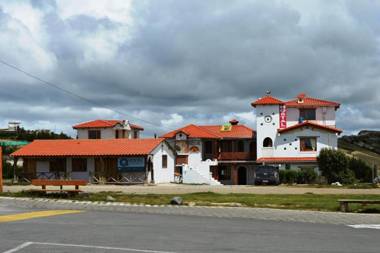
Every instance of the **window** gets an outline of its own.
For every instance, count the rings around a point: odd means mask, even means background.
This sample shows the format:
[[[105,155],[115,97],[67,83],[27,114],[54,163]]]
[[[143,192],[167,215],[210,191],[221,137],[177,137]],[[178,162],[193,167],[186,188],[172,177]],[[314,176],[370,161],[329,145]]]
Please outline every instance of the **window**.
[[[86,172],[87,170],[87,159],[85,158],[72,158],[72,172]]]
[[[256,143],[253,141],[251,141],[249,145],[249,151],[251,152],[255,152],[256,154],[255,150],[256,152]]]
[[[167,155],[162,155],[162,168],[167,168]]]
[[[316,110],[314,109],[300,109],[300,122],[302,122],[304,120],[316,120]]]
[[[62,172],[66,171],[66,159],[62,158],[56,158],[58,159],[51,160],[49,163],[50,172]]]
[[[301,137],[300,140],[300,150],[303,151],[317,151],[317,138],[315,137]]]
[[[138,138],[138,131],[134,130],[136,131],[133,131],[133,138],[136,139]]]
[[[176,158],[176,165],[188,164],[188,155],[177,155]]]
[[[101,131],[99,130],[88,130],[88,139],[101,139]]]
[[[222,141],[221,144],[221,151],[224,152],[232,152],[232,142],[230,141]]]
[[[205,154],[212,154],[213,152],[213,147],[211,146],[213,146],[211,141],[205,141],[204,144],[205,150]]]
[[[263,142],[263,147],[273,147],[273,143],[271,138],[267,137],[266,137]]]
[[[238,140],[237,147],[238,150],[236,151],[240,152],[244,152],[245,151],[244,146],[244,142],[240,140],[239,142]]]

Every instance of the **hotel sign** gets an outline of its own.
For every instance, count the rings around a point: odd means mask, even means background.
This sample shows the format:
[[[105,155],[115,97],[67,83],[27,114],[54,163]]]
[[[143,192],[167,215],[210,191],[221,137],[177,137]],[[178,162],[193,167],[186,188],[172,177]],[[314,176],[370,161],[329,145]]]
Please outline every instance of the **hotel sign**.
[[[117,166],[118,164],[118,170],[121,172],[141,172],[145,171],[145,157],[120,157],[119,156]]]
[[[279,116],[280,122],[279,120],[280,124],[280,129],[288,127],[287,126],[286,120],[287,116],[287,110],[286,105],[280,105],[279,108]]]

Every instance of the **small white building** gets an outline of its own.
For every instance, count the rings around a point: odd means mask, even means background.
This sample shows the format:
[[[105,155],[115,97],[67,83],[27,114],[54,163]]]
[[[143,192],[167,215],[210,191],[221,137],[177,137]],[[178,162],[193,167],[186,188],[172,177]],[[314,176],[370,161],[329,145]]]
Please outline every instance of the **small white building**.
[[[80,179],[88,180],[90,182],[103,182],[132,184],[139,183],[169,183],[174,181],[175,153],[163,138],[157,138],[155,139],[125,139],[75,140],[36,140],[13,153],[10,155],[16,160],[23,158],[23,177],[30,179],[38,178],[53,179],[59,178]]]
[[[253,129],[238,123],[240,122],[235,119],[223,125],[197,125],[191,124],[162,135],[176,151],[176,174],[183,178],[183,183],[196,184],[225,185],[238,184],[244,185],[254,183],[254,168],[256,159],[255,140],[255,133]]]
[[[265,164],[278,164],[282,168],[304,168],[309,167],[316,168],[317,164],[316,159],[321,149],[326,148],[337,149],[337,137],[342,131],[336,127],[335,114],[340,105],[339,103],[309,97],[302,93],[295,98],[289,101],[283,101],[268,95],[252,102],[252,106],[256,108],[257,151],[257,162]]]
[[[124,139],[122,138],[131,139],[135,139],[140,138],[140,132],[145,130],[140,126],[133,124],[126,120],[94,120],[74,125],[73,127],[77,132],[77,139]]]

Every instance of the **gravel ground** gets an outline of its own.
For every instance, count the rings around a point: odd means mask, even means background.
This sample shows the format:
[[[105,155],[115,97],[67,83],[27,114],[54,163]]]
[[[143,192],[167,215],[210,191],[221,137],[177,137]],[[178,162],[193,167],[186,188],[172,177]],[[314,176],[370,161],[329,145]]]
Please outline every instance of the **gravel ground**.
[[[304,186],[229,186],[219,186],[197,185],[167,184],[161,184],[163,185],[149,186],[137,185],[129,186],[107,185],[88,185],[80,188],[84,191],[88,192],[117,191],[125,193],[146,194],[152,193],[153,194],[180,194],[200,192],[231,193],[240,193],[263,194],[303,194],[307,193],[322,194],[380,194],[380,188],[368,189],[356,189],[334,188],[320,188]],[[18,192],[23,190],[40,189],[40,187],[28,186],[4,186],[4,192]]]

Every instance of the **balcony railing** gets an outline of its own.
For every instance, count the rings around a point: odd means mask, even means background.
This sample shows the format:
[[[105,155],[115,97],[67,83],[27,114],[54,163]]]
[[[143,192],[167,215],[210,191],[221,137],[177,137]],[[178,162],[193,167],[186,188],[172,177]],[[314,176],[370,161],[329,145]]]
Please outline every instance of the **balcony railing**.
[[[256,156],[255,153],[251,152],[221,152],[218,157],[218,160],[256,160]]]

